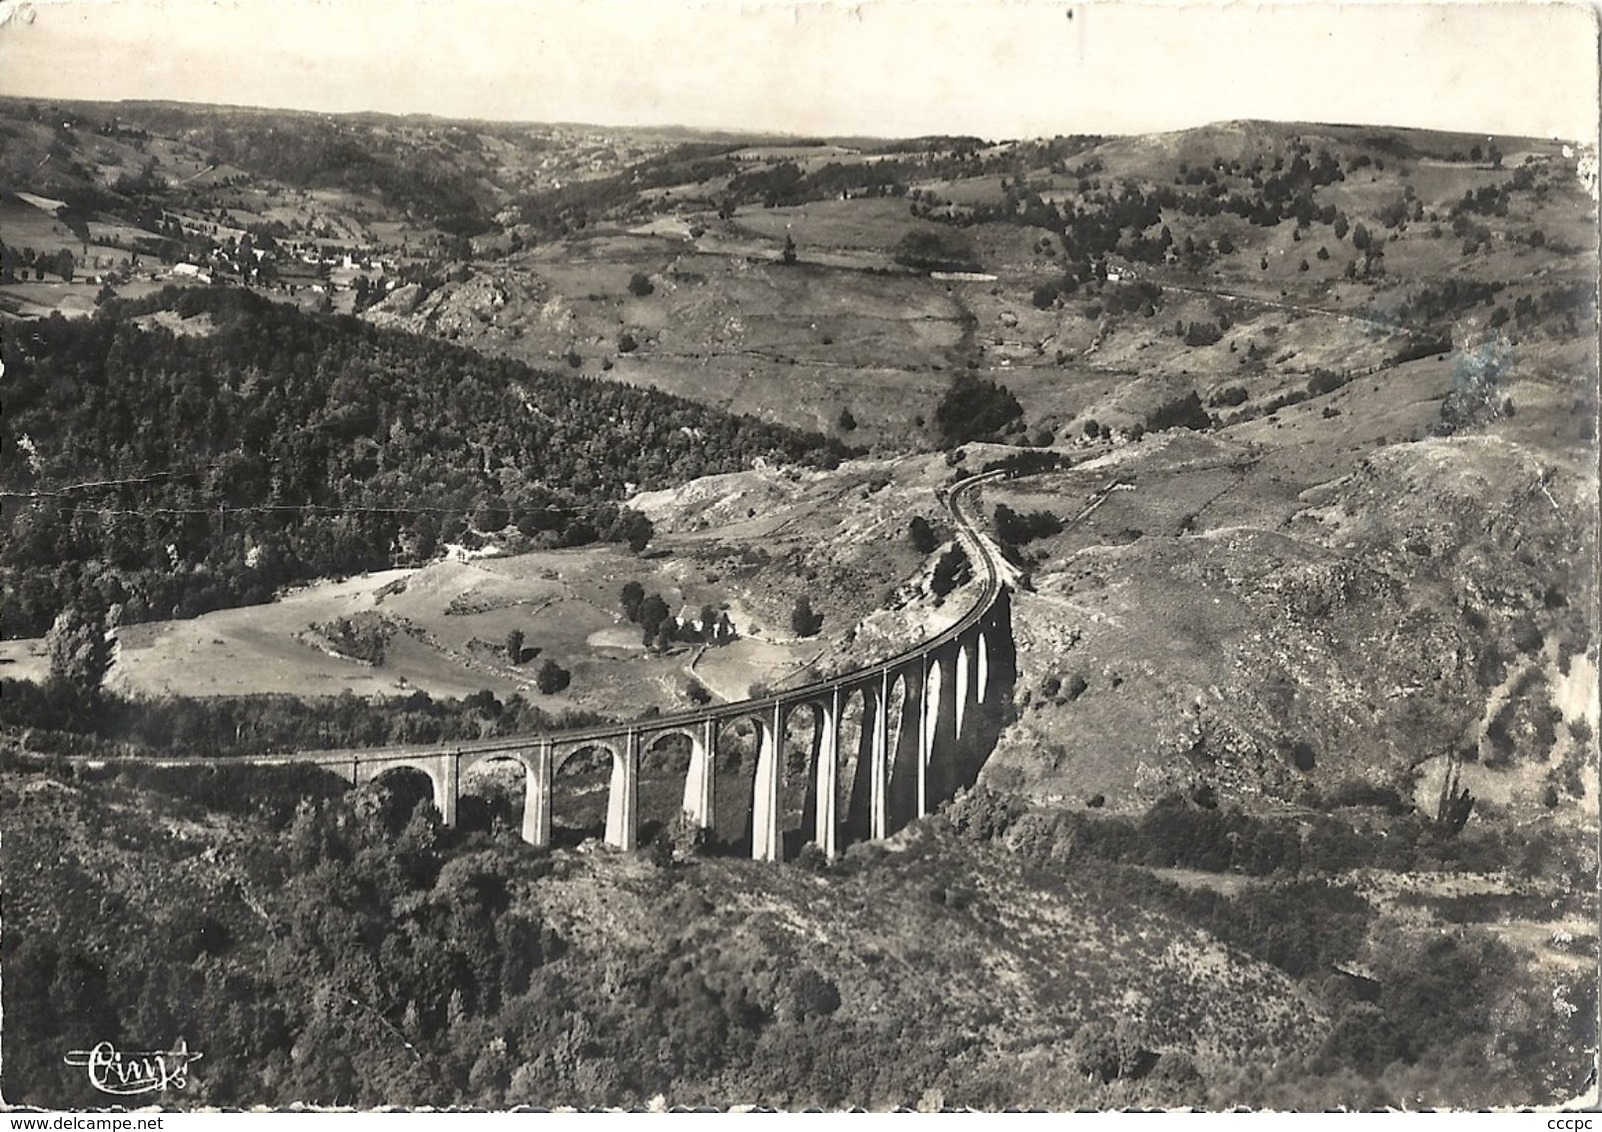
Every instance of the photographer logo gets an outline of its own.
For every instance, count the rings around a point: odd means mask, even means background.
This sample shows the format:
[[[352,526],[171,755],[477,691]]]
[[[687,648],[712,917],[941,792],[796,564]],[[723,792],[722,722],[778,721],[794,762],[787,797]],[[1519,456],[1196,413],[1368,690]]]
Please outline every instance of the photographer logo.
[[[203,1057],[202,1052],[189,1050],[185,1041],[180,1038],[174,1049],[151,1051],[120,1051],[110,1042],[104,1040],[88,1050],[69,1050],[63,1059],[67,1065],[86,1067],[91,1086],[102,1092],[122,1096],[186,1088],[189,1065]]]

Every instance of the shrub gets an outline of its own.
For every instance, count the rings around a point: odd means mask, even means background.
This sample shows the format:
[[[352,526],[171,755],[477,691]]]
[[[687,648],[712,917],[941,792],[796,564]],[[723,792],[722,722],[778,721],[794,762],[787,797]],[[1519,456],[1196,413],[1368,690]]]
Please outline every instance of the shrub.
[[[939,545],[939,539],[929,522],[921,516],[914,516],[909,523],[908,534],[913,547],[921,554],[927,555],[933,552]]]
[[[1148,416],[1145,423],[1148,430],[1155,431],[1176,427],[1183,427],[1195,430],[1206,430],[1212,426],[1212,420],[1203,407],[1196,391],[1192,390],[1189,394],[1162,405]]]
[[[972,576],[971,564],[965,551],[959,546],[953,546],[937,561],[931,580],[932,592],[938,597],[945,597]]]
[[[571,681],[571,673],[552,660],[547,660],[541,664],[536,676],[536,686],[541,693],[549,695],[563,690],[568,687]]]
[[[792,609],[790,620],[791,629],[798,637],[808,637],[816,635],[825,620],[823,614],[814,611],[808,595],[802,595],[796,601]]]
[[[967,372],[959,372],[936,409],[935,420],[947,444],[958,444],[999,433],[1023,416],[1023,410],[1016,398],[1005,386],[975,376]]]
[[[996,506],[994,518],[997,535],[1005,543],[1020,545],[1039,538],[1052,536],[1060,532],[1063,526],[1062,520],[1054,514],[1044,510],[1023,514],[1014,511],[1002,502]]]

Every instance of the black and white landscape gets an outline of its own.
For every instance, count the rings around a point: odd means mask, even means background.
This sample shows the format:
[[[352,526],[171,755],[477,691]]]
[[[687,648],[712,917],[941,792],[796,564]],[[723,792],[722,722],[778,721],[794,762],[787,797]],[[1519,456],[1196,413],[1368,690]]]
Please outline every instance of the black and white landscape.
[[[572,114],[432,116],[449,104],[388,90],[361,114],[195,100],[169,67],[136,100],[0,88],[0,777],[4,1102],[38,1107],[716,1106],[1108,1109],[1554,1106],[1594,1095],[1598,1012],[1597,139],[1410,125],[1405,113],[1348,126],[1256,115],[1139,133],[1065,108],[1062,129],[970,134],[953,95],[950,132],[883,126],[811,133],[760,100],[709,126],[571,124]],[[59,12],[0,4],[0,62],[57,42]],[[179,1080],[115,1075],[161,1051]]]

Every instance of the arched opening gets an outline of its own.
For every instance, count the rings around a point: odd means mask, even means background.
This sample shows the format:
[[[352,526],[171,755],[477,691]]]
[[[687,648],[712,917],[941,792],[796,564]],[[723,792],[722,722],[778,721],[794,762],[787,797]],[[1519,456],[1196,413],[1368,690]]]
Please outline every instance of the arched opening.
[[[497,837],[519,838],[527,799],[527,771],[523,762],[514,755],[494,755],[466,766],[461,773],[456,826],[464,832],[487,832]]]
[[[615,759],[612,749],[606,744],[588,744],[564,753],[558,753],[553,771],[551,798],[552,821],[551,846],[571,848],[588,839],[604,839],[610,786]]]
[[[375,834],[391,840],[399,835],[419,807],[426,805],[434,822],[441,821],[433,780],[427,772],[415,766],[395,764],[378,771],[357,790],[356,808],[364,826]]]
[[[792,859],[803,845],[816,839],[816,768],[820,752],[825,712],[819,704],[803,703],[792,706],[784,715],[779,790],[779,827],[783,858]]]
[[[751,820],[754,784],[760,740],[760,723],[755,717],[745,716],[729,721],[719,728],[716,740],[714,791],[714,820],[709,839],[709,848],[721,853],[749,856],[751,849]]]
[[[957,646],[955,664],[955,682],[953,702],[955,706],[955,732],[960,739],[965,733],[965,729],[971,727],[972,719],[969,710],[969,694],[973,677],[970,655],[970,645],[964,643]]]
[[[926,733],[928,737],[927,764],[925,768],[924,812],[934,812],[941,802],[954,795],[959,777],[959,754],[957,740],[957,707],[959,700],[957,671],[958,659],[957,650],[945,649],[930,659],[927,670],[928,687],[924,705]]]
[[[637,801],[638,843],[643,846],[674,828],[683,811],[684,786],[690,765],[692,742],[687,734],[675,731],[647,737],[641,748]]]
[[[836,794],[837,850],[852,843],[870,839],[872,835],[870,809],[871,800],[872,732],[869,704],[873,691],[865,688],[852,690],[843,696],[838,724]]]
[[[915,669],[904,669],[891,680],[888,707],[887,757],[888,767],[888,833],[896,832],[917,816],[918,768],[920,736],[921,674]]]
[[[989,646],[987,634],[981,632],[976,638],[977,698],[981,703],[988,698],[990,673]]]

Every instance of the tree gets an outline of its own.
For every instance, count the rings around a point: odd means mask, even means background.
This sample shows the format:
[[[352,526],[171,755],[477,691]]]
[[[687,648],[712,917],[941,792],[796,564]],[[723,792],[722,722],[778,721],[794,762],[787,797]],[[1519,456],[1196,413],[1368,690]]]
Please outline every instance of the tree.
[[[936,409],[935,420],[946,441],[951,444],[958,444],[1000,432],[1023,416],[1023,408],[1011,391],[1004,386],[964,371],[958,373]]]
[[[536,674],[536,686],[541,693],[549,695],[561,691],[570,685],[571,673],[552,660],[548,659],[542,663]]]
[[[848,407],[843,407],[840,412],[837,422],[841,431],[854,431],[857,427],[857,422],[853,415]]]
[[[1147,429],[1151,431],[1159,431],[1170,428],[1183,427],[1195,430],[1205,430],[1211,428],[1213,422],[1203,407],[1199,395],[1193,390],[1188,394],[1166,403],[1159,407],[1150,414],[1145,422]]]
[[[670,610],[660,595],[653,593],[644,599],[640,607],[640,615],[638,620],[642,627],[644,643],[648,646],[657,638],[659,627],[670,617]]]
[[[61,682],[90,698],[98,697],[114,658],[106,610],[69,604],[55,619],[46,637],[52,680]]]
[[[1475,800],[1467,787],[1460,787],[1461,757],[1453,753],[1448,755],[1446,771],[1438,800],[1435,824],[1445,837],[1452,838],[1459,834],[1470,817]]]
[[[645,599],[645,592],[640,582],[631,580],[623,585],[620,595],[620,603],[625,614],[630,621],[638,623],[641,619],[642,606]]]
[[[908,533],[913,546],[920,554],[930,554],[938,547],[940,540],[927,520],[922,516],[915,516],[910,520]]]
[[[616,521],[609,532],[609,540],[626,542],[631,552],[638,554],[644,550],[654,535],[654,524],[644,514],[625,507],[620,510]]]
[[[785,241],[781,257],[782,262],[786,265],[793,265],[796,261],[796,246],[792,236],[786,233]]]
[[[472,523],[478,530],[488,533],[494,533],[504,530],[510,521],[510,511],[504,499],[497,497],[491,497],[482,501],[475,510]]]
[[[965,235],[932,227],[915,229],[906,233],[897,245],[895,259],[897,263],[921,272],[944,271],[978,271],[982,267],[973,245]]]
[[[508,631],[506,638],[506,649],[509,661],[514,665],[522,663],[525,636],[522,630],[514,628]]]
[[[823,614],[813,611],[808,595],[802,595],[796,601],[791,613],[790,622],[792,631],[799,637],[807,637],[814,636],[820,630],[824,620]]]
[[[938,559],[931,579],[931,588],[935,595],[943,598],[955,590],[957,586],[971,577],[971,565],[965,551],[960,545],[954,545]]]
[[[631,277],[628,286],[630,293],[641,298],[648,296],[654,292],[654,286],[646,274],[642,272],[635,272]]]

